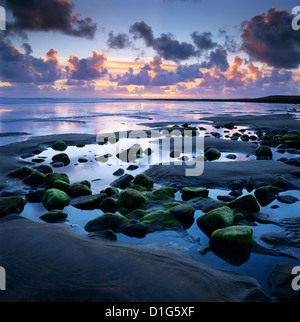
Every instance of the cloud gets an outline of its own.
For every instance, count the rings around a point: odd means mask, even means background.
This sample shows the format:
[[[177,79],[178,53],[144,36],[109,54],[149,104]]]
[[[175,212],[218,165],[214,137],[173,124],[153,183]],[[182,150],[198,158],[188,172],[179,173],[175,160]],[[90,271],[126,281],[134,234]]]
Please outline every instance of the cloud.
[[[282,10],[276,10],[275,8],[271,8],[267,13],[262,13],[253,17],[250,21],[244,21],[242,24],[242,48],[249,56],[252,60],[261,62],[273,67],[279,68],[294,69],[298,68],[300,64],[300,32],[295,32],[291,27],[293,17],[289,12]]]
[[[214,49],[216,46],[217,48],[217,43],[213,42],[212,40],[212,36],[211,32],[204,32],[200,34],[197,32],[193,32],[191,35],[192,38],[194,43],[199,50],[202,51]]]
[[[131,46],[131,41],[130,43],[129,36],[125,33],[120,33],[115,36],[112,30],[109,34],[109,37],[107,41],[107,44],[110,49],[123,49]]]
[[[92,51],[92,57],[84,58],[80,59],[76,56],[70,56],[68,61],[69,65],[66,67],[67,77],[69,80],[78,81],[82,81],[93,80],[101,78],[105,76],[108,72],[106,68],[104,68],[104,64],[106,60],[106,55],[102,53],[98,53],[97,51]]]
[[[37,85],[52,83],[61,77],[61,71],[58,65],[57,55],[59,53],[53,49],[50,49],[44,58],[38,58],[31,56],[32,50],[28,43],[24,43],[22,47],[25,49],[25,54],[14,46],[8,41],[2,38],[0,41],[0,54],[1,76],[1,81],[15,83],[33,83]]]
[[[134,39],[143,39],[147,47],[152,47],[156,51],[158,55],[167,60],[170,60],[176,62],[188,59],[197,55],[198,53],[194,46],[186,42],[180,42],[174,39],[171,34],[163,34],[159,37],[155,38],[153,33],[152,28],[142,21],[143,22],[137,22],[130,27],[130,33],[133,34]]]
[[[74,7],[69,0],[28,0],[24,1],[20,0],[4,0],[6,9],[12,12],[15,21],[11,23],[7,23],[7,29],[12,29],[24,31],[57,31],[71,36],[87,38],[88,39],[93,39],[97,28],[96,24],[92,22],[91,18],[81,18],[81,14],[73,12]]]
[[[218,47],[215,51],[211,51],[210,56],[209,54],[209,59],[207,62],[203,62],[201,65],[202,68],[206,68],[211,69],[209,68],[216,67],[220,69],[220,70],[224,72],[229,68],[229,64],[227,58],[228,55],[226,50],[221,47]]]

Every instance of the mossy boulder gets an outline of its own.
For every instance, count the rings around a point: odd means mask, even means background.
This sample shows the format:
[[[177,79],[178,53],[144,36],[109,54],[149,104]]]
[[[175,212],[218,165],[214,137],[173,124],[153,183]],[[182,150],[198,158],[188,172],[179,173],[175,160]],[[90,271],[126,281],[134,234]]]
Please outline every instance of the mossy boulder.
[[[137,210],[134,210],[125,216],[128,217],[126,218],[137,220],[139,221],[140,220],[147,214],[147,211],[145,210],[139,209],[135,209]]]
[[[111,183],[111,186],[122,189],[128,188],[130,184],[134,178],[133,176],[129,174],[125,174],[117,179]]]
[[[68,145],[67,146],[66,142],[62,141],[56,141],[56,142],[51,145],[53,146],[51,146],[53,150],[59,151],[63,151],[67,149]]]
[[[210,237],[209,243],[212,248],[216,248],[219,250],[223,250],[226,252],[233,252],[246,250],[252,247],[253,239],[253,231],[251,227],[245,226],[231,226],[225,228],[219,229],[214,231]]]
[[[148,213],[142,218],[140,222],[146,227],[147,231],[147,232],[151,232],[156,231],[175,228],[183,228],[183,226],[180,220],[178,219],[168,211],[160,210],[156,210],[149,213]]]
[[[119,196],[117,200],[117,206],[120,208],[124,208],[133,210],[134,209],[143,208],[147,205],[148,200],[142,193],[134,189],[130,188],[126,188]]]
[[[35,171],[28,176],[23,179],[23,183],[32,187],[36,187],[42,185],[44,182],[45,176],[46,175],[37,171]]]
[[[146,236],[147,232],[147,230],[145,226],[141,223],[135,220],[131,220],[124,224],[123,224],[118,227],[118,231],[119,231],[127,236],[132,237],[139,238],[143,238]]]
[[[48,223],[54,223],[65,220],[66,219],[68,215],[65,211],[55,209],[46,213],[41,216],[39,218]]]
[[[166,186],[168,187],[162,187],[155,190],[150,193],[149,196],[154,200],[168,200],[169,198],[173,198],[175,197],[175,193],[174,188],[170,187]]]
[[[215,230],[233,225],[234,223],[235,211],[227,206],[223,206],[225,207],[218,208],[211,211],[201,216],[197,219],[197,224],[200,229],[208,236],[210,236]]]
[[[117,200],[110,197],[106,198],[101,202],[101,203],[99,207],[103,212],[107,212],[114,213],[116,212],[118,206],[117,205]]]
[[[132,183],[138,185],[139,185],[146,188],[147,189],[151,189],[153,187],[154,183],[154,181],[148,176],[144,174],[139,174],[133,179]]]
[[[69,184],[70,184],[70,181],[68,175],[63,173],[50,173],[48,174],[47,174],[44,180],[44,184],[47,189],[52,188],[54,183],[54,182],[58,180],[63,181]]]
[[[269,146],[265,145],[262,145],[258,147],[255,152],[256,156],[259,160],[261,158],[265,158],[272,159],[273,158],[273,154]]]
[[[22,212],[26,203],[26,200],[18,196],[13,196],[9,197],[0,197],[0,218],[1,218],[10,214],[18,214]]]
[[[49,211],[56,209],[58,209],[62,210],[65,206],[69,205],[70,197],[63,191],[53,188],[46,191],[45,191],[44,195],[42,199],[42,202],[45,208]]]
[[[219,159],[221,156],[221,152],[214,148],[211,148],[207,150],[204,155],[207,159],[209,161],[213,161]]]
[[[283,175],[280,175],[278,174],[274,176],[273,181],[273,186],[274,186],[281,189],[285,190],[289,190],[288,189],[290,185],[289,183]]]
[[[291,133],[293,134],[288,134],[284,136],[282,140],[285,142],[290,141],[300,141],[300,137],[299,134],[295,133]]]
[[[64,164],[64,166],[66,166],[70,164],[71,160],[70,160],[68,155],[65,153],[61,153],[54,155],[52,158],[53,164],[56,163],[60,162]]]
[[[119,232],[118,228],[122,225],[127,223],[129,221],[126,217],[119,214],[111,213],[104,213],[104,214],[90,221],[85,225],[84,229],[88,232],[94,232],[109,229],[113,230],[115,232]]]
[[[108,187],[102,192],[106,193],[107,197],[109,197],[115,195],[119,193],[119,190],[115,187]]]
[[[194,222],[194,216],[195,210],[192,206],[184,204],[180,205],[178,205],[174,207],[172,207],[169,211],[171,214],[183,224],[183,228],[186,229],[190,228]]]
[[[227,208],[228,207],[235,210],[236,212],[247,213],[253,213],[258,212],[260,211],[260,207],[256,199],[253,195],[250,194],[250,195],[243,196],[232,201],[227,204]]]
[[[9,176],[20,179],[23,179],[27,177],[36,171],[35,170],[35,169],[27,167],[20,167],[8,173]]]
[[[208,189],[199,187],[200,188],[193,188],[185,187],[181,189],[182,195],[182,200],[187,201],[191,199],[197,198],[198,197],[207,198],[209,193],[209,191]]]
[[[271,186],[263,186],[257,189],[256,189],[254,193],[256,198],[260,205],[264,207],[268,205],[278,197],[279,191],[277,187]]]
[[[77,183],[75,183],[70,185],[70,191],[69,195],[74,198],[82,196],[87,196],[92,194],[92,193],[91,189],[87,186],[83,184]]]
[[[70,201],[70,205],[74,207],[79,209],[86,210],[100,209],[100,206],[103,201],[107,196],[105,193],[101,193],[99,194],[83,196],[75,198]]]

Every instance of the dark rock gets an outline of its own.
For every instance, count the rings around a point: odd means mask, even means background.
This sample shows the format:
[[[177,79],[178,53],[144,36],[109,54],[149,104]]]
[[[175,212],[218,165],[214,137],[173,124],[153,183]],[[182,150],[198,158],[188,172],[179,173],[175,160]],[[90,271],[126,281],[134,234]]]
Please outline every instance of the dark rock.
[[[125,217],[119,214],[109,213],[104,213],[104,214],[90,221],[85,225],[84,229],[88,232],[92,232],[104,230],[109,229],[113,230],[114,232],[118,232],[118,228],[122,225],[127,223],[129,220]]]
[[[118,229],[118,231],[119,231],[125,235],[131,237],[139,238],[143,238],[146,236],[147,232],[146,228],[143,224],[138,222],[135,220],[130,220],[130,221],[126,223],[121,225]]]
[[[40,203],[42,201],[43,195],[45,191],[43,190],[38,190],[34,191],[31,191],[27,193],[25,197],[27,201],[27,202],[32,203]]]
[[[221,155],[220,151],[217,150],[213,148],[210,148],[210,149],[206,151],[204,155],[207,159],[209,161],[213,161],[219,159]]]
[[[254,193],[257,200],[261,206],[265,207],[277,198],[279,191],[277,187],[271,186],[264,186],[257,189],[256,189]]]
[[[100,206],[102,202],[107,196],[105,193],[101,193],[99,194],[92,195],[77,197],[79,198],[75,198],[70,201],[70,205],[71,205],[79,209],[85,210],[100,209]]]
[[[187,201],[198,197],[207,198],[209,193],[209,190],[205,188],[195,188],[185,187],[181,189],[182,195],[182,200]]]
[[[83,157],[79,157],[78,160],[79,163],[84,163],[88,162],[88,159]]]
[[[52,149],[58,151],[63,151],[67,149],[67,144],[63,141],[59,141],[55,142],[52,146]]]
[[[236,212],[247,213],[254,213],[260,211],[260,207],[256,199],[253,195],[248,195],[244,196],[234,200],[227,204],[227,206],[231,208],[236,210]]]
[[[45,178],[45,174],[41,173],[37,171],[34,172],[25,178],[23,179],[23,183],[30,186],[39,186],[43,184]]]
[[[47,190],[44,194],[43,199],[42,197],[42,202],[46,209],[49,211],[56,209],[58,209],[62,210],[65,206],[69,205],[70,197],[64,192],[60,190],[52,188],[52,189]]]
[[[194,222],[194,216],[195,210],[192,206],[184,204],[173,207],[168,211],[183,224],[183,228],[186,229],[190,228]]]
[[[54,223],[62,221],[66,219],[68,215],[67,213],[61,210],[52,210],[46,213],[41,216],[39,218],[48,223]]]
[[[137,165],[129,165],[127,168],[128,171],[132,171],[137,169],[140,167]]]
[[[111,183],[111,186],[116,187],[122,189],[124,189],[128,187],[130,183],[134,178],[133,176],[129,174],[126,174],[121,177],[117,179]]]
[[[148,176],[144,174],[138,174],[133,180],[133,184],[139,185],[146,188],[147,189],[151,189],[153,187],[154,183],[154,181]]]
[[[8,215],[13,213],[18,214],[22,212],[26,203],[26,200],[18,196],[12,196],[10,197],[0,197],[0,218],[1,218]]]
[[[8,175],[14,177],[14,178],[23,179],[27,177],[31,174],[35,172],[36,171],[32,168],[26,167],[21,167],[8,173]]]
[[[293,196],[287,195],[280,195],[282,196],[278,196],[277,199],[279,202],[288,204],[292,204],[299,201],[299,199]]]
[[[134,189],[128,188],[126,188],[119,196],[117,201],[118,207],[122,208],[131,209],[131,210],[145,207],[148,201],[144,195],[138,191]]]
[[[44,174],[48,174],[53,172],[52,168],[49,166],[45,165],[41,165],[39,166],[34,168],[39,172]]]
[[[119,169],[114,172],[113,175],[116,176],[122,176],[124,173],[125,172],[124,169],[119,168]]]
[[[52,163],[62,162],[65,166],[69,165],[71,161],[68,156],[68,155],[64,153],[60,153],[58,154],[57,154],[52,157],[52,161],[53,161]]]

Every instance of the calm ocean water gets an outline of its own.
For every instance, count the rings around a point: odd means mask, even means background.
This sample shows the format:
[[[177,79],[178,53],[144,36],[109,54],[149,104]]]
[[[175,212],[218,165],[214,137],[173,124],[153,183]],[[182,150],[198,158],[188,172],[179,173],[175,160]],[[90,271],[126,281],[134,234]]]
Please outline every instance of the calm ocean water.
[[[120,124],[127,124],[128,130],[132,130],[146,128],[153,122],[173,122],[179,124],[186,122],[192,122],[201,124],[200,118],[223,114],[228,115],[258,114],[281,113],[291,108],[291,105],[281,104],[267,104],[224,102],[155,101],[113,100],[79,99],[11,99],[0,98],[0,145],[28,139],[31,135],[35,136],[52,134],[77,133],[96,134],[100,132],[107,133],[119,130]],[[16,132],[13,136],[6,134]]]

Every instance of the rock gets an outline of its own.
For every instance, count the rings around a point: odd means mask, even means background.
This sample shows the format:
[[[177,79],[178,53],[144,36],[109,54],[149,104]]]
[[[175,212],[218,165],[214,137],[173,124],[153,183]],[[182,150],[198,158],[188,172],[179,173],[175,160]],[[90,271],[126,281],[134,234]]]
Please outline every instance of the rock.
[[[65,220],[67,218],[68,214],[65,212],[61,210],[57,210],[55,209],[48,212],[41,216],[39,217],[44,221],[50,223],[54,223]]]
[[[111,183],[111,186],[116,187],[122,189],[124,189],[128,187],[130,183],[134,178],[133,176],[129,174],[126,174],[121,177],[117,179]]]
[[[206,213],[212,210],[222,207],[224,204],[224,203],[217,201],[211,198],[207,198],[197,197],[199,198],[192,199],[188,201],[188,204],[192,205],[195,209],[199,209],[205,213]]]
[[[127,236],[132,237],[139,238],[143,238],[146,236],[147,232],[146,228],[143,224],[138,222],[135,220],[131,220],[126,223],[121,225],[118,229],[118,231],[119,231]]]
[[[270,159],[270,161],[273,157],[273,154],[269,146],[263,145],[262,145],[257,148],[255,153],[257,157],[257,159],[264,158]]]
[[[223,206],[225,207],[218,208],[207,213],[201,216],[197,219],[197,224],[200,229],[208,236],[210,236],[215,230],[233,225],[234,223],[235,211],[229,208],[230,207]]]
[[[46,174],[53,173],[53,171],[51,167],[46,165],[39,165],[41,166],[35,167],[36,171],[40,172],[41,173]]]
[[[94,232],[89,234],[89,237],[96,238],[101,238],[112,241],[116,241],[117,240],[117,236],[115,232],[114,233],[111,229],[107,229],[105,230]]]
[[[92,232],[110,229],[114,231],[115,232],[119,232],[118,228],[122,225],[127,223],[129,220],[125,217],[119,214],[109,213],[104,213],[104,214],[90,221],[85,225],[84,229],[88,232]]]
[[[228,154],[224,156],[228,159],[234,160],[238,157],[234,154]]]
[[[146,188],[147,189],[151,189],[153,187],[154,183],[154,181],[148,176],[144,174],[139,174],[132,180],[133,184],[139,185]]]
[[[254,193],[257,200],[261,206],[265,207],[277,198],[279,191],[277,187],[271,186],[264,186],[257,189],[256,189]]]
[[[74,183],[69,186],[69,193],[68,193],[70,197],[76,198],[82,196],[87,196],[92,194],[92,192],[89,187],[83,184],[78,183]]]
[[[114,172],[113,175],[115,176],[119,176],[123,175],[125,171],[123,171],[125,170],[120,168]]]
[[[32,203],[39,203],[41,202],[45,191],[43,190],[37,190],[35,191],[31,191],[26,194],[25,197],[27,201],[27,202]]]
[[[65,153],[61,153],[54,155],[52,158],[53,164],[60,162],[61,162],[66,166],[70,164],[71,160],[70,160],[68,155]]]
[[[143,153],[143,150],[140,144],[134,144],[132,147],[117,154],[117,157],[124,162],[128,162],[127,163],[133,162],[141,157]]]
[[[131,188],[126,188],[120,195],[117,200],[117,203],[118,207],[122,208],[131,209],[131,210],[145,207],[148,201],[146,197],[143,194],[136,190]]]
[[[183,224],[183,228],[186,229],[190,228],[194,222],[194,216],[195,210],[192,206],[184,204],[182,204],[169,209],[169,212]]]
[[[191,199],[197,198],[198,197],[207,198],[209,193],[209,190],[205,188],[193,188],[185,187],[181,189],[182,195],[182,200],[187,201]]]
[[[150,197],[155,200],[168,200],[169,198],[173,198],[175,197],[175,193],[174,188],[170,187],[166,186],[168,187],[165,187],[159,188],[153,191],[149,194]]]
[[[64,166],[66,165],[62,162],[54,162],[53,164],[52,162],[52,167],[55,168],[65,167]]]
[[[156,210],[146,214],[141,220],[140,222],[146,227],[148,233],[150,232],[163,230],[168,229],[172,229],[181,228],[182,230],[183,226],[182,223],[168,211],[158,210]]]
[[[272,293],[279,301],[286,302],[300,302],[300,290],[294,290],[292,287],[292,282],[296,275],[292,275],[292,271],[296,265],[292,263],[278,263],[273,269],[269,276],[268,280],[271,287]],[[298,284],[299,286],[299,281]]]
[[[221,155],[220,151],[217,150],[213,148],[210,148],[210,149],[206,151],[204,155],[207,159],[209,161],[213,161],[219,159]]]
[[[236,190],[242,190],[244,187],[244,180],[235,180],[231,182],[228,186],[229,189],[233,191]]]
[[[210,237],[209,243],[211,247],[218,249],[224,250],[226,252],[238,252],[246,250],[251,248],[253,240],[253,231],[251,227],[245,226],[229,226],[231,227],[222,228],[214,231]]]
[[[22,212],[26,203],[26,200],[18,196],[11,196],[9,197],[0,197],[0,218],[1,218],[8,215],[13,213],[18,214]]]
[[[32,162],[37,163],[41,163],[45,162],[45,159],[41,158],[35,158],[31,160]]]
[[[245,186],[246,190],[250,193],[252,191],[253,191],[255,184],[254,179],[251,177],[247,179],[245,183]]]
[[[132,171],[137,169],[140,167],[137,165],[129,165],[127,168],[128,171]]]
[[[78,160],[79,163],[85,163],[89,161],[87,158],[83,157],[79,157]]]
[[[52,149],[58,151],[62,151],[66,150],[68,146],[67,145],[64,141],[59,141],[55,142],[52,146]]]
[[[59,209],[62,210],[65,206],[69,205],[70,197],[64,192],[60,190],[53,188],[48,190],[44,193],[43,199],[42,197],[42,202],[46,209],[50,211],[55,209]]]
[[[104,194],[105,192],[108,198],[109,197],[115,195],[119,193],[119,190],[117,188],[113,187],[108,187],[104,190]]]
[[[229,194],[234,197],[236,198],[242,195],[243,194],[242,190],[234,190],[229,193]]]
[[[8,175],[19,179],[23,179],[27,177],[31,174],[35,172],[36,171],[32,168],[26,167],[21,167],[8,173]]]
[[[279,188],[283,189],[284,190],[288,190],[288,189],[290,185],[284,176],[278,174],[274,176],[273,182],[273,186]]]
[[[103,201],[106,197],[107,196],[105,193],[101,193],[99,194],[83,196],[76,198],[75,198],[70,201],[70,205],[76,208],[84,210],[100,209],[100,206]]]
[[[248,142],[250,138],[249,139],[249,135],[245,134],[244,134],[239,138],[243,141]]]
[[[230,130],[234,129],[234,123],[233,122],[230,122],[226,123],[220,126],[223,128],[229,129]]]
[[[139,209],[137,209],[133,211],[126,215],[126,218],[133,219],[138,221],[142,219],[147,213],[147,211],[145,210]]]
[[[34,172],[25,178],[23,179],[23,183],[32,187],[34,187],[39,186],[43,184],[45,178],[45,174],[41,173],[37,171],[34,171]]]
[[[217,195],[217,199],[224,202],[230,202],[236,199],[236,197],[232,196],[223,195],[219,195],[218,197]]]
[[[55,181],[60,180],[65,182],[69,184],[70,182],[68,175],[63,173],[50,173],[48,174],[47,174],[44,180],[44,184],[47,189],[52,188]]]
[[[106,198],[105,198],[101,203],[99,207],[103,212],[106,212],[115,213],[117,209],[117,200],[114,199],[110,197]]]
[[[282,196],[278,196],[277,199],[279,202],[288,204],[292,204],[299,201],[299,199],[293,196],[287,195],[280,195]]]
[[[227,204],[228,207],[235,210],[236,212],[247,213],[253,213],[258,212],[260,211],[260,207],[256,199],[253,195],[248,195],[241,197],[232,201]]]

